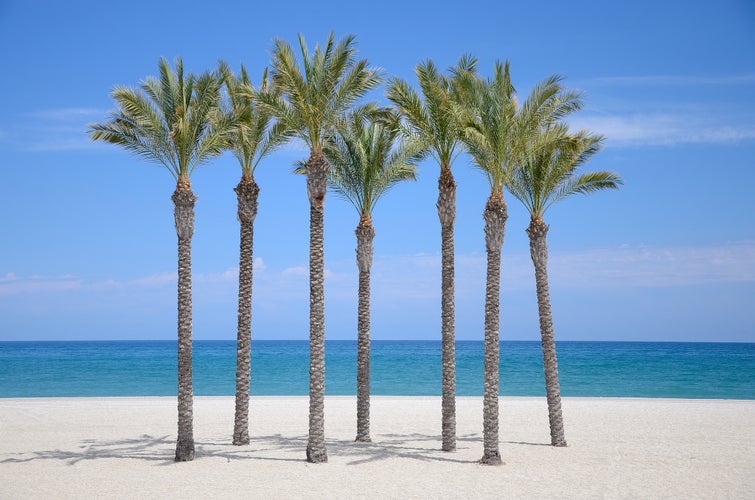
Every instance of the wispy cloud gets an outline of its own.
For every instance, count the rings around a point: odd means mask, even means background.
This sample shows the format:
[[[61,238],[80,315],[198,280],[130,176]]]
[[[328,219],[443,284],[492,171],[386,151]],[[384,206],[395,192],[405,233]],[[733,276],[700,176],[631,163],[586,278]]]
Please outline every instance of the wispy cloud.
[[[40,121],[69,122],[80,122],[83,120],[91,120],[100,119],[105,116],[106,111],[98,108],[79,108],[74,107],[70,108],[60,108],[34,111],[27,115]]]
[[[635,286],[658,287],[700,285],[719,283],[755,282],[755,242],[746,241],[727,244],[697,247],[672,247],[626,246],[618,248],[554,254],[552,261],[551,278],[563,286],[586,287],[596,287]]]
[[[755,124],[751,123],[734,124],[723,122],[709,116],[705,118],[694,114],[655,113],[618,115],[585,113],[569,120],[570,126],[576,129],[584,128],[598,132],[607,137],[607,146],[668,146],[680,144],[708,143],[713,144],[725,144],[755,139]]]
[[[142,277],[126,282],[118,282],[112,281],[111,284],[118,286],[130,286],[128,285],[151,288],[176,284],[177,280],[177,272],[165,272]]]
[[[668,247],[634,246],[566,252],[551,252],[549,263],[549,277],[553,286],[569,288],[592,288],[597,290],[609,287],[670,287],[724,283],[755,282],[755,240],[728,244],[696,247]],[[440,256],[416,255],[410,256],[376,258],[373,275],[374,285],[380,293],[407,299],[439,297],[440,273]],[[480,294],[485,281],[486,256],[482,254],[463,254],[456,256],[456,280],[457,296]],[[504,289],[513,290],[534,288],[534,273],[529,254],[505,254],[502,263],[502,285]]]
[[[549,263],[549,277],[553,286],[568,288],[600,289],[618,287],[672,287],[710,284],[755,282],[755,241],[743,241],[726,244],[695,247],[667,247],[633,246],[565,252],[551,252]],[[440,256],[428,254],[376,256],[372,272],[373,295],[380,300],[399,300],[410,301],[434,299],[440,297]],[[103,292],[109,289],[118,289],[137,293],[141,290],[175,288],[176,275],[173,271],[126,280],[110,280],[91,282],[76,276],[18,276],[12,272],[0,277],[0,295],[58,293],[76,290]],[[277,270],[268,268],[258,257],[255,270],[255,300],[302,299],[308,292],[308,272],[306,266],[295,266]],[[456,283],[457,299],[484,293],[486,258],[484,254],[473,253],[456,255]],[[529,254],[508,254],[504,253],[502,267],[502,285],[505,290],[530,289],[534,287],[534,274]],[[335,296],[352,296],[356,289],[357,272],[354,262],[332,262],[326,273],[326,292]],[[235,297],[238,276],[238,268],[231,268],[219,272],[194,274],[193,279],[196,294],[211,293],[217,287],[229,298]]]
[[[57,276],[51,276],[33,275],[24,277],[15,275],[14,273],[8,273],[0,279],[0,296],[23,294],[56,293],[80,289],[84,286],[83,280],[77,278],[69,275]]]
[[[87,128],[90,123],[99,120],[106,116],[107,110],[94,108],[73,107],[42,110],[30,112],[14,121],[14,127],[0,132],[0,141],[16,149],[31,152],[48,152],[90,149],[101,147],[90,140],[86,133]]]
[[[569,121],[572,127],[593,130],[607,137],[606,145],[610,147],[672,146],[684,144],[695,144],[730,145],[755,139],[755,121],[752,117],[753,109],[746,98],[749,89],[755,85],[755,74],[739,74],[735,75],[637,75],[598,77],[580,81],[576,84],[587,92],[589,105],[584,112],[573,115]]]
[[[654,75],[632,76],[597,77],[589,80],[589,84],[598,85],[650,86],[722,86],[755,84],[755,74],[744,74],[740,75],[722,75],[706,76],[684,75]]]

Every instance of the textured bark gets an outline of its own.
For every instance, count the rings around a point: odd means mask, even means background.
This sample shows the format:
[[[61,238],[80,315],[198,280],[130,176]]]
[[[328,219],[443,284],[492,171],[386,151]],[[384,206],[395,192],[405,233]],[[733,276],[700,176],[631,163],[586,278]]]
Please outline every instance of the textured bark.
[[[240,224],[240,247],[237,331],[236,395],[235,400],[235,413],[233,439],[233,445],[244,445],[249,443],[249,402],[251,351],[251,318],[253,278],[253,240],[254,222],[257,212],[259,188],[253,178],[242,177],[242,179],[234,190],[237,194],[238,204],[238,216]]]
[[[545,376],[551,440],[551,445],[562,447],[567,445],[565,438],[562,413],[557,359],[548,282],[547,265],[548,255],[546,238],[549,227],[540,219],[532,220],[527,230],[530,240],[531,257],[535,268],[535,272],[543,357]]]
[[[484,454],[480,462],[487,465],[498,465],[502,463],[499,448],[498,432],[499,428],[499,352],[500,340],[499,336],[500,318],[500,265],[507,213],[506,205],[500,193],[493,193],[488,200],[484,213],[487,259],[486,298],[485,308],[484,371],[483,428]]]
[[[188,182],[179,182],[173,195],[175,224],[178,238],[178,434],[175,461],[193,461],[195,450],[193,434],[193,396],[192,373],[192,291],[191,258],[191,241],[194,230],[194,206],[196,199]]]
[[[306,453],[307,461],[314,463],[327,462],[327,453],[325,443],[324,420],[325,362],[324,287],[324,203],[327,186],[327,175],[328,165],[324,156],[320,153],[313,152],[307,162],[307,188],[310,204],[310,380],[309,403],[309,435]]]
[[[370,442],[370,304],[370,274],[373,257],[373,241],[375,233],[369,216],[363,216],[355,231],[357,239],[356,257],[359,271],[358,333],[357,374],[357,431],[356,442]]]
[[[454,227],[456,212],[455,196],[456,192],[456,185],[450,169],[446,168],[442,170],[438,182],[439,192],[437,207],[441,227],[442,247],[442,286],[441,309],[442,343],[442,451],[454,451],[456,447],[456,416],[455,393],[455,322],[454,299]]]

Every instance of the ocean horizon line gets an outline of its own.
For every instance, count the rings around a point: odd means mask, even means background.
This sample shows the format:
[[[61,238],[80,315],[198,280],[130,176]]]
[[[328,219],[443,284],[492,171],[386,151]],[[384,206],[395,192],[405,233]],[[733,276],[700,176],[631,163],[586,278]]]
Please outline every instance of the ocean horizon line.
[[[557,344],[562,343],[606,343],[619,344],[624,343],[647,344],[755,344],[755,342],[748,340],[729,340],[723,341],[701,340],[628,340],[613,339],[609,340],[603,339],[599,340],[591,339],[565,339],[556,341]],[[177,339],[172,339],[22,339],[0,340],[0,343],[45,343],[96,342],[112,342],[125,343],[156,342],[175,343]],[[406,342],[422,342],[441,343],[441,339],[403,339],[371,339],[371,342],[393,342],[397,343]],[[284,338],[280,339],[266,338],[252,339],[252,343],[257,342],[309,342],[309,338]],[[191,342],[237,342],[236,338],[220,339],[194,338]],[[500,343],[510,342],[515,343],[541,343],[540,339],[501,339]],[[342,343],[356,343],[357,339],[340,339],[325,339],[325,342]],[[456,339],[454,343],[482,343],[484,339]]]

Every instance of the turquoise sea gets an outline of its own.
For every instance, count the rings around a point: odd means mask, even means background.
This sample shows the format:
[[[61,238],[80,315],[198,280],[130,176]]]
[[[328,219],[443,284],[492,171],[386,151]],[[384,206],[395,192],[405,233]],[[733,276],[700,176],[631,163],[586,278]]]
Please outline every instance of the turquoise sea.
[[[562,396],[745,399],[755,399],[755,343],[558,342]],[[76,342],[0,342],[0,397],[160,396],[176,395],[176,341],[80,341]],[[440,341],[372,341],[372,393],[376,395],[440,395]],[[256,395],[306,395],[308,391],[308,341],[253,341],[251,394]],[[541,396],[545,394],[540,342],[512,341],[501,343],[501,395]],[[233,395],[235,388],[235,341],[194,341],[194,387],[196,395]],[[356,391],[356,341],[327,341],[326,346],[326,395],[354,395]],[[483,342],[457,342],[457,394],[461,396],[482,396]]]

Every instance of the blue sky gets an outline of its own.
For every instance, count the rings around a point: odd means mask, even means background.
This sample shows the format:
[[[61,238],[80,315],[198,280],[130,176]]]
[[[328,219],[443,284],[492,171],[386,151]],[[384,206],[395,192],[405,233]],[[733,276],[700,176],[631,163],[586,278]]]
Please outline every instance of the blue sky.
[[[552,72],[566,76],[566,85],[584,91],[586,106],[570,123],[607,135],[606,146],[586,168],[615,170],[626,180],[623,189],[567,200],[548,212],[551,290],[557,340],[755,341],[755,58],[755,4],[747,0],[707,2],[603,1],[546,2],[470,1],[452,10],[437,2],[303,2],[269,3],[216,1],[198,9],[174,2],[130,2],[127,7],[106,2],[25,2],[0,0],[0,52],[2,59],[0,135],[0,340],[91,339],[175,339],[176,242],[170,197],[175,184],[165,169],[139,160],[113,146],[90,143],[85,132],[88,123],[102,120],[113,106],[108,93],[115,84],[137,85],[144,76],[156,74],[158,57],[182,57],[189,71],[211,69],[221,57],[236,68],[243,62],[253,76],[261,74],[276,36],[294,43],[300,31],[312,46],[334,29],[337,37],[355,33],[361,57],[414,84],[413,67],[427,57],[446,68],[466,52],[478,56],[481,73],[489,74],[496,59],[510,59],[513,82],[522,95]],[[430,159],[420,166],[418,181],[396,187],[377,206],[372,306],[373,339],[440,339],[440,234],[435,205],[438,168]],[[262,191],[255,229],[254,339],[303,339],[308,337],[308,208],[304,179],[291,174],[292,164],[308,153],[294,144],[265,159],[255,174]],[[233,188],[241,172],[229,153],[195,172],[192,182],[198,197],[193,253],[194,287],[194,336],[198,339],[235,339],[238,235]],[[488,191],[484,178],[463,155],[457,160],[456,301],[458,339],[482,340],[485,264],[482,212]],[[355,210],[331,193],[326,201],[326,338],[356,338]],[[539,339],[533,274],[525,232],[528,216],[511,196],[502,266],[502,339]]]

